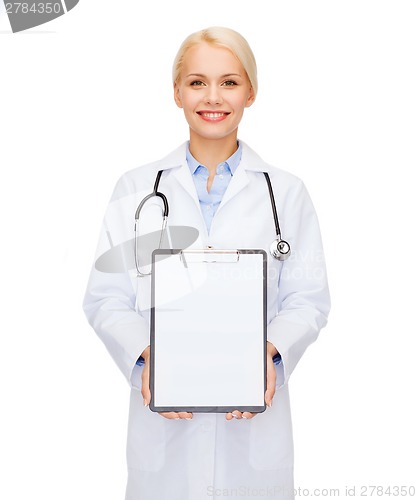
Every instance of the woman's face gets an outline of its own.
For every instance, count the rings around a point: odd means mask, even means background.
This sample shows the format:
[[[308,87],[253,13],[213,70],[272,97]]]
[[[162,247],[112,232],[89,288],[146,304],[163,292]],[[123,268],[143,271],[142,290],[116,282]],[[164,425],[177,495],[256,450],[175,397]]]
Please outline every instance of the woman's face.
[[[177,105],[184,110],[185,117],[190,127],[190,137],[197,136],[201,139],[214,140],[237,137],[237,129],[245,108],[250,106],[254,100],[254,94],[243,66],[230,50],[210,45],[206,43],[200,43],[186,51],[179,80],[174,86],[174,94]]]

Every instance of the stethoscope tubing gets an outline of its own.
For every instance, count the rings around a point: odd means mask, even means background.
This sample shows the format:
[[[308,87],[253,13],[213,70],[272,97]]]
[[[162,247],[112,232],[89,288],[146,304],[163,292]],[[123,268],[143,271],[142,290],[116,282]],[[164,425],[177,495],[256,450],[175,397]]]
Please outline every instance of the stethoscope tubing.
[[[164,206],[163,216],[168,218],[169,212],[169,206],[167,198],[162,192],[158,192],[159,183],[163,170],[160,170],[157,175],[154,186],[153,192],[143,198],[143,199],[138,206],[135,213],[135,221],[139,220],[140,213],[145,203],[151,198],[156,196],[161,198],[163,202]]]
[[[271,182],[269,175],[267,172],[263,172],[267,183],[270,197],[271,201],[271,206],[275,225],[276,233],[278,239],[281,239],[281,234],[278,216],[275,200]]]

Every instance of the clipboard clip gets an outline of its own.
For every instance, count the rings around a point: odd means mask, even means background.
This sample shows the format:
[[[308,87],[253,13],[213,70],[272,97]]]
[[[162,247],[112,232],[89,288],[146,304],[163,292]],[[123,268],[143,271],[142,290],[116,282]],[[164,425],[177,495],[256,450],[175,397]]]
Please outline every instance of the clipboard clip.
[[[240,256],[240,251],[235,249],[220,249],[206,248],[204,249],[197,249],[181,250],[179,253],[180,258],[186,268],[187,268],[189,263],[238,263]]]

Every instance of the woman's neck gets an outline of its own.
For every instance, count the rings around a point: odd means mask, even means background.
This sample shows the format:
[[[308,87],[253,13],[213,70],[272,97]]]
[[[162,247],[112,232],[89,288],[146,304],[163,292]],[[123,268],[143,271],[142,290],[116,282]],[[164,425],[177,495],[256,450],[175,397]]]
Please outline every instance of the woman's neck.
[[[227,160],[238,148],[237,137],[236,135],[221,139],[215,140],[213,139],[207,140],[197,136],[193,136],[191,132],[190,139],[190,151],[194,158],[201,164],[208,168],[210,174],[215,174],[217,165]]]

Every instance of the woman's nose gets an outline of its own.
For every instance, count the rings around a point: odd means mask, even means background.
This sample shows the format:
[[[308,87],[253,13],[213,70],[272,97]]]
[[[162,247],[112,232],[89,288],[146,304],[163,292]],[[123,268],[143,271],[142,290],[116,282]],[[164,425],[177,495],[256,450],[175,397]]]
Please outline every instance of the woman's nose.
[[[207,92],[205,96],[205,103],[210,104],[220,104],[224,101],[223,100],[220,90],[215,86],[209,86],[211,87],[207,87]]]

